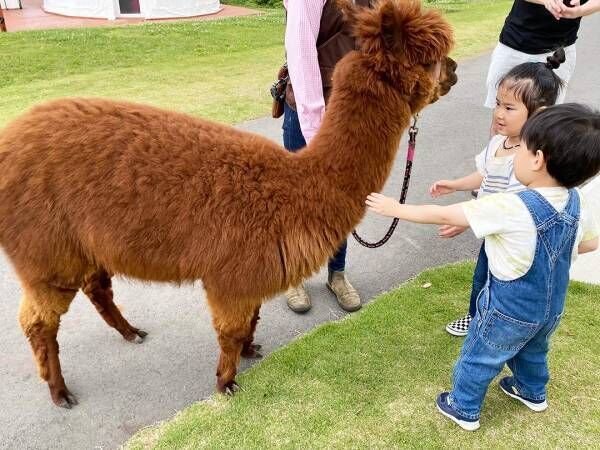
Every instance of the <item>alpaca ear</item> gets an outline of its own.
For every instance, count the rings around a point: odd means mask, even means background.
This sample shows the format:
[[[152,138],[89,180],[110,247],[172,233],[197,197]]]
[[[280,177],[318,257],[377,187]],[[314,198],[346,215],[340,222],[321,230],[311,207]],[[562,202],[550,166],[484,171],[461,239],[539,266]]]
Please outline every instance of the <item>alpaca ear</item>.
[[[451,27],[437,10],[423,10],[419,0],[379,0],[372,9],[364,8],[358,9],[354,7],[354,21],[353,30],[363,52],[376,58],[381,64],[380,70],[388,71],[383,65],[395,61],[407,66],[423,65],[442,60],[449,52],[453,45],[453,35]]]
[[[398,49],[398,44],[402,38],[402,28],[396,17],[397,11],[393,3],[388,2],[386,3],[382,3],[379,12],[380,17],[381,37],[384,47],[387,50],[395,53]]]
[[[336,0],[337,7],[341,10],[344,17],[344,21],[348,24],[350,28],[354,27],[357,21],[357,14],[359,10],[359,7],[355,5],[352,0]]]
[[[453,31],[450,25],[442,16],[440,12],[432,9],[422,11],[418,14],[408,18],[402,27],[404,32],[402,42],[403,52],[409,64],[413,65],[420,64],[428,64],[435,61],[441,61],[448,55],[454,44]]]

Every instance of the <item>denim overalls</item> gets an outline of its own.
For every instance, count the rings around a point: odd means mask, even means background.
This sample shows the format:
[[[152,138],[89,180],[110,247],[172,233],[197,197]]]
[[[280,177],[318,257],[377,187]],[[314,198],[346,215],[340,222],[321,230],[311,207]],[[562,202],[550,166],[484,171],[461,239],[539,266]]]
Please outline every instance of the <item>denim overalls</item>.
[[[453,374],[453,388],[449,397],[450,405],[459,413],[471,419],[478,419],[485,394],[491,381],[507,363],[513,374],[515,384],[520,394],[534,400],[544,400],[546,396],[546,385],[549,379],[547,360],[550,337],[558,325],[562,316],[569,279],[572,252],[576,237],[580,212],[579,195],[574,189],[570,189],[567,204],[562,212],[557,212],[549,202],[535,190],[522,191],[517,194],[528,208],[537,229],[537,240],[533,263],[527,273],[521,277],[510,281],[499,280],[488,271],[488,280],[478,297],[476,315],[471,325]]]

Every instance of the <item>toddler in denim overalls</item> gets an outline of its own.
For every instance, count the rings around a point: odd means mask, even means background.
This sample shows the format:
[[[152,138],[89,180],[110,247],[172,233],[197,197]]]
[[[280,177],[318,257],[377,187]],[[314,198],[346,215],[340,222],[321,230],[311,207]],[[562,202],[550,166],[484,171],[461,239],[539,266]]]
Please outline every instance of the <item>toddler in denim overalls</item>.
[[[597,250],[599,230],[583,198],[575,187],[597,174],[600,169],[600,113],[581,105],[565,104],[544,109],[530,118],[521,132],[522,141],[514,159],[515,177],[529,189],[515,194],[494,194],[482,199],[448,206],[429,206],[401,205],[393,199],[374,193],[367,200],[370,210],[414,222],[470,226],[478,237],[485,237],[485,250],[489,266],[486,284],[477,297],[476,313],[454,370],[452,391],[439,394],[436,402],[438,410],[466,430],[473,431],[479,428],[480,411],[489,385],[507,363],[513,375],[502,378],[499,383],[502,391],[535,411],[547,409],[546,388],[549,378],[547,359],[550,337],[557,327],[562,316],[569,279],[569,269],[575,254]]]

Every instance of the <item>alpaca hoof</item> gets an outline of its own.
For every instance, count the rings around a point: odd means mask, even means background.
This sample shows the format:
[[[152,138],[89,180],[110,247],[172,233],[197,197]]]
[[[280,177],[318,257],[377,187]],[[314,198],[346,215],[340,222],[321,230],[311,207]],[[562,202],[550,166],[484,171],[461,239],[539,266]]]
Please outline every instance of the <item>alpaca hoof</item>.
[[[135,330],[129,334],[124,336],[127,341],[139,344],[143,343],[145,338],[148,334],[148,333],[142,330]]]
[[[250,344],[249,346],[244,348],[241,353],[241,356],[245,358],[254,359],[259,359],[263,357],[263,355],[257,350],[260,350],[262,346],[259,344]]]
[[[234,381],[230,381],[225,387],[224,393],[228,396],[232,396],[237,392],[241,390],[241,387]]]
[[[73,394],[71,394],[66,388],[55,395],[53,395],[53,401],[57,406],[62,408],[69,409],[78,404],[78,402]]]
[[[148,333],[142,330],[137,330],[134,340],[135,343],[140,344],[143,342],[144,342],[145,338],[148,334]]]

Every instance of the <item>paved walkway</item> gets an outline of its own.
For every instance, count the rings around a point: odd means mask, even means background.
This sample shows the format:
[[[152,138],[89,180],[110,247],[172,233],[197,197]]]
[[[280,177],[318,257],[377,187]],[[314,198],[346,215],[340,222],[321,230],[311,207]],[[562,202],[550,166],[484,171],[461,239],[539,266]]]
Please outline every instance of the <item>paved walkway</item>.
[[[2,332],[0,343],[0,448],[13,449],[35,448],[72,449],[114,448],[142,427],[173,416],[177,411],[213,393],[217,346],[201,286],[147,285],[128,280],[115,280],[116,300],[129,321],[151,333],[143,345],[128,344],[104,324],[86,298],[79,295],[64,318],[59,337],[64,375],[69,388],[78,396],[80,404],[70,412],[56,408],[50,403],[47,387],[38,380],[29,347],[16,321],[20,293],[18,283],[9,265],[0,255],[0,328]],[[459,176],[473,170],[473,155],[485,145],[491,113],[481,106],[489,54],[459,64],[459,83],[449,95],[423,112],[411,187],[408,202],[428,202],[427,187],[434,179]],[[350,241],[348,273],[366,300],[393,288],[427,268],[474,257],[479,243],[468,233],[447,242],[435,237],[435,227],[402,223],[388,245],[378,250],[361,249],[354,241]],[[268,354],[318,324],[344,316],[325,286],[325,275],[324,271],[308,282],[308,289],[314,300],[314,307],[307,315],[295,315],[288,310],[281,296],[264,305],[256,337]],[[596,77],[600,50],[600,15],[585,19],[579,49],[579,63],[569,91],[569,98],[600,107],[600,78]],[[265,117],[239,126],[281,140],[280,122]],[[403,175],[406,139],[384,192],[395,196],[399,194]],[[382,236],[389,221],[369,215],[359,227],[361,233],[372,239]],[[446,200],[456,201],[470,198],[466,193]]]
[[[161,22],[177,20],[208,20],[217,19],[225,17],[253,15],[259,14],[259,12],[252,9],[229,5],[223,5],[218,13],[211,14],[189,18],[177,19],[157,19],[153,20],[139,19],[118,19],[114,20],[100,19],[93,19],[77,17],[71,17],[47,13],[42,8],[43,0],[22,0],[23,9],[9,10],[4,11],[6,26],[8,32],[37,29],[70,28],[112,26],[135,24],[147,22]]]
[[[578,257],[571,270],[571,278],[575,280],[588,282],[589,283],[600,284],[600,250],[596,252],[585,254]],[[600,225],[600,177],[597,178],[582,188],[583,191],[595,215],[596,220]]]

